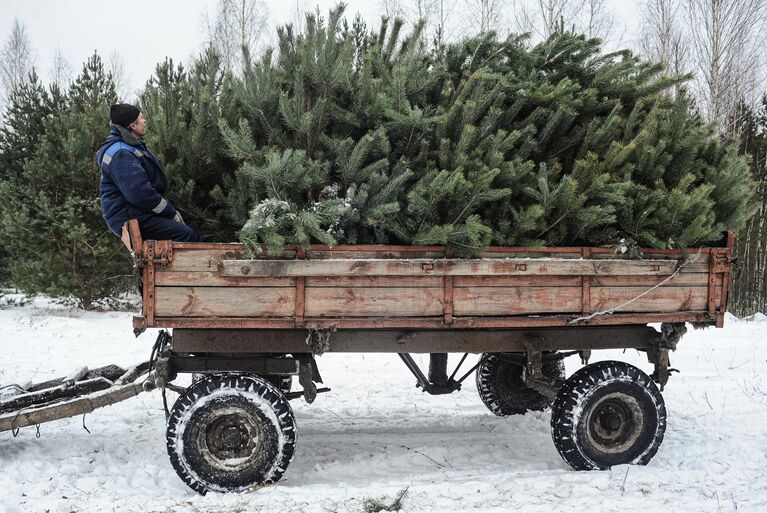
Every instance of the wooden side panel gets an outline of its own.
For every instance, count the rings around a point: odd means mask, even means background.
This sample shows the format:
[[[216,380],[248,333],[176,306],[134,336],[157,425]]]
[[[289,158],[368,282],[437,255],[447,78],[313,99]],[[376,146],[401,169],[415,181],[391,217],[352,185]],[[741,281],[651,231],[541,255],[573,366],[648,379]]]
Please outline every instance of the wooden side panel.
[[[442,315],[443,311],[442,301],[443,287],[399,288],[394,287],[344,288],[310,287],[305,288],[305,315],[309,317],[327,317],[331,316],[358,317],[393,317],[400,316],[405,317]]]
[[[689,287],[659,287],[620,309],[621,312],[665,312],[706,310],[707,306],[708,291],[707,287],[687,286]],[[638,296],[648,289],[644,287],[591,287],[591,303],[593,311],[601,311],[616,307]]]
[[[221,275],[230,277],[323,276],[361,276],[380,275],[384,276],[477,275],[669,275],[676,269],[676,260],[657,260],[653,261],[635,260],[533,259],[523,259],[465,259],[397,259],[393,260],[373,259],[283,260],[223,260],[220,267]]]
[[[274,316],[281,317],[294,315],[295,297],[296,287],[265,287],[261,288],[241,287],[156,287],[155,292],[157,300],[156,315],[164,317],[182,316],[203,317],[267,317]]]
[[[649,288],[662,282],[668,278],[668,276],[593,276],[591,280],[592,286],[613,287],[640,286]],[[662,287],[689,286],[706,286],[708,282],[708,273],[680,273],[662,285]]]
[[[170,327],[173,318],[205,323],[205,327],[273,323],[275,328],[295,327],[295,315],[306,320],[300,324],[310,326],[312,322],[349,327],[444,327],[452,322],[465,328],[527,325],[542,326],[586,312],[606,310],[629,301],[666,279],[677,268],[677,260],[686,254],[696,260],[687,263],[677,276],[618,311],[624,314],[622,322],[645,322],[672,316],[693,320],[696,314],[710,320],[710,291],[714,291],[713,304],[718,315],[726,275],[719,270],[710,281],[710,249],[646,251],[644,260],[629,260],[627,255],[616,255],[608,248],[490,248],[478,259],[455,259],[444,248],[428,247],[368,246],[313,247],[304,254],[288,248],[279,258],[265,253],[252,259],[241,244],[174,244],[170,265],[150,265],[145,271],[145,313],[148,326],[156,326],[154,314]]]
[[[306,277],[306,285],[309,287],[352,287],[356,288],[373,287],[395,287],[399,288],[418,287],[439,287],[443,286],[443,278],[439,276],[415,276],[411,277],[391,276],[326,276],[324,277]],[[248,278],[252,280],[257,278]]]
[[[415,251],[409,252],[390,250],[359,250],[355,251],[347,250],[311,250],[306,253],[306,258],[311,260],[326,259],[392,259],[400,259],[404,257],[411,258],[445,258],[445,250],[438,250],[420,249]]]
[[[525,287],[536,286],[559,287],[572,287],[580,285],[582,279],[578,276],[542,276],[454,276],[454,287]]]
[[[454,315],[459,316],[476,315],[487,316],[529,314],[581,312],[581,287],[577,287],[463,287],[454,289]]]
[[[274,278],[268,277],[243,279],[219,276],[218,272],[208,271],[166,271],[156,270],[156,286],[180,286],[203,287],[286,287],[295,285],[295,278],[289,277],[278,277]]]
[[[205,271],[217,271],[219,262],[223,260],[240,259],[247,259],[251,258],[246,250],[240,245],[231,244],[233,245],[224,244],[216,245],[212,248],[202,249],[178,247],[178,244],[174,244],[174,251],[173,260],[166,270],[171,271],[192,271],[196,272]],[[282,256],[277,257],[266,254],[259,255],[257,259],[266,259],[273,260],[282,258],[289,259],[294,259],[296,255],[294,251],[285,251]]]

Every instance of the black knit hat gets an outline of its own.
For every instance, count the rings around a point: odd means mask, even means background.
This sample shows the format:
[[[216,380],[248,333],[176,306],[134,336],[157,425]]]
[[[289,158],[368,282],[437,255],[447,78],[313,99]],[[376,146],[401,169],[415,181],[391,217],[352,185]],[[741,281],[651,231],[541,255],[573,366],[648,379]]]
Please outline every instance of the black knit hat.
[[[111,122],[126,128],[138,118],[140,111],[137,107],[127,103],[113,104],[110,109],[110,118]]]

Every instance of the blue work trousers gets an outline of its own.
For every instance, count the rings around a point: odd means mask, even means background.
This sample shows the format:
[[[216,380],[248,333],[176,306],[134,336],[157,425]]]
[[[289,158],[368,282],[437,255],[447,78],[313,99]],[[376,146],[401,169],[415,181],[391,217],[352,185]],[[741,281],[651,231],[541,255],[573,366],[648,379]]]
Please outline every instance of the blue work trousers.
[[[179,242],[200,242],[200,236],[198,232],[186,224],[178,222],[172,219],[156,215],[154,215],[139,221],[141,235],[144,240],[169,240]]]

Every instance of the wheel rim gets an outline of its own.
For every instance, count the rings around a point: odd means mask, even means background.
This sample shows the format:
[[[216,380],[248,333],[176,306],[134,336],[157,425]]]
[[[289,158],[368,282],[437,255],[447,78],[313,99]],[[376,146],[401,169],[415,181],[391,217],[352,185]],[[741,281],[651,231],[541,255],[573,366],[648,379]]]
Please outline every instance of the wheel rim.
[[[214,467],[227,472],[234,472],[249,468],[257,458],[262,448],[262,435],[258,420],[249,412],[240,408],[228,408],[216,412],[199,431],[197,442],[200,452],[208,463]]]
[[[644,421],[642,412],[638,402],[631,396],[620,393],[615,393],[603,396],[592,406],[588,421],[588,435],[592,443],[601,451],[607,453],[621,453],[631,448],[636,442],[642,430],[642,426]]]

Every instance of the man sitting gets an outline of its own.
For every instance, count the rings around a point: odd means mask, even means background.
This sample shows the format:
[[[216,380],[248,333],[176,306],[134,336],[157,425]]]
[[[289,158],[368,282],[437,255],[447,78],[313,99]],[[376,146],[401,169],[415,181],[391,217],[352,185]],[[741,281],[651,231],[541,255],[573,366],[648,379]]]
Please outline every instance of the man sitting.
[[[137,219],[142,237],[147,240],[171,240],[181,242],[198,242],[200,237],[197,231],[185,224],[180,214],[164,196],[167,185],[167,179],[157,158],[147,147],[143,139],[146,133],[146,122],[138,108],[129,104],[114,104],[110,110],[110,135],[101,145],[96,153],[96,160],[101,170],[100,199],[104,218],[111,231],[120,238],[123,224],[133,218]]]

